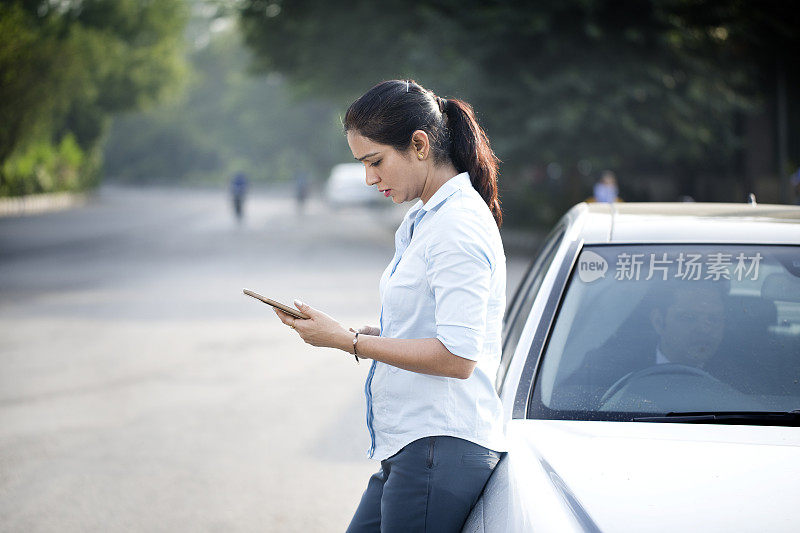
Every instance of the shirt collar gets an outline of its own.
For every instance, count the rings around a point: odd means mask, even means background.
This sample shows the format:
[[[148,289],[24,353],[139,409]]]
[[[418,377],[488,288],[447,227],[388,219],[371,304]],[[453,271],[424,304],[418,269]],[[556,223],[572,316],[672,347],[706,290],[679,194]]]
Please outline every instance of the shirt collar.
[[[454,193],[459,190],[461,190],[468,186],[471,187],[471,183],[470,178],[467,172],[463,172],[451,178],[439,187],[439,189],[432,195],[430,199],[420,207],[426,211],[429,211],[442,203]]]
[[[440,187],[425,204],[420,198],[407,213],[406,218],[412,222],[416,220],[432,209],[440,205],[454,193],[459,190],[461,190],[468,186],[472,187],[470,178],[468,172],[463,172],[451,178],[443,184]]]

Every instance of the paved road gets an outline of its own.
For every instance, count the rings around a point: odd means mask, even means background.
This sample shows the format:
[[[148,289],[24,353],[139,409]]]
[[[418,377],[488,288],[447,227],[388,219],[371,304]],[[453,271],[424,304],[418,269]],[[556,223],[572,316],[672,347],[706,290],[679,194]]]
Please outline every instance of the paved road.
[[[248,206],[248,219],[241,228],[233,223],[223,194],[215,191],[141,190],[108,187],[83,208],[28,217],[0,219],[0,529],[4,531],[343,531],[376,464],[363,455],[369,443],[364,424],[363,383],[368,367],[340,351],[308,347],[265,306],[240,294],[244,286],[287,302],[298,296],[349,326],[377,323],[379,314],[378,277],[393,254],[393,233],[398,218],[360,209],[334,213],[315,201],[301,218],[286,195],[255,194]],[[528,261],[509,257],[509,293]]]

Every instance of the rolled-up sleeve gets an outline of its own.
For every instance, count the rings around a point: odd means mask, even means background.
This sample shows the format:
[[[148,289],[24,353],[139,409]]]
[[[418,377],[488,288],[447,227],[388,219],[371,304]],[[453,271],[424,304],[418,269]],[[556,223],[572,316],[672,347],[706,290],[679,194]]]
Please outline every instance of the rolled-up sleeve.
[[[471,360],[477,360],[482,350],[485,335],[492,268],[492,263],[486,246],[481,238],[469,229],[470,224],[442,229],[429,247],[426,268],[427,279],[435,300],[436,336],[452,354]]]

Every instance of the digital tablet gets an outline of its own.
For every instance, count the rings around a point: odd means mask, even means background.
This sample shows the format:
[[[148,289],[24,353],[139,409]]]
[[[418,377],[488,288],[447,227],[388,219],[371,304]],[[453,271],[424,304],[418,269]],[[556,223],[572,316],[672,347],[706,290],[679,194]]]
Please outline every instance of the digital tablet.
[[[310,317],[296,309],[285,305],[279,302],[272,300],[247,289],[243,289],[244,294],[259,300],[284,312],[297,318],[304,319],[309,319]]]

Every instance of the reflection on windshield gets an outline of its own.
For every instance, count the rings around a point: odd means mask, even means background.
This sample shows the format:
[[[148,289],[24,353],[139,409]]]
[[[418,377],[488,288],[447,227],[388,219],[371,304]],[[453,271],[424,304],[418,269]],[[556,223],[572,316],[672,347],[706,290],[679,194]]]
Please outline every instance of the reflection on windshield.
[[[707,411],[789,411],[800,408],[800,248],[787,246],[740,246],[653,245],[647,246],[588,246],[581,253],[547,347],[537,381],[533,409],[534,417],[553,418],[632,419],[636,414]]]

